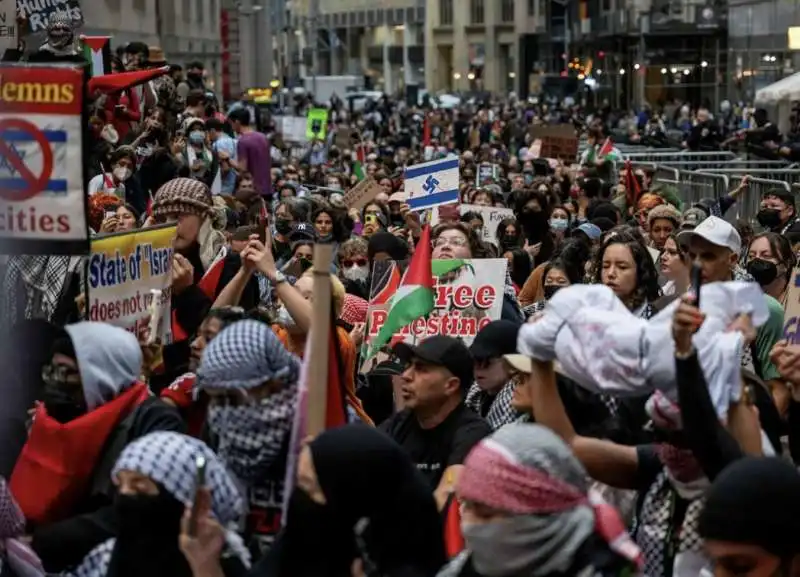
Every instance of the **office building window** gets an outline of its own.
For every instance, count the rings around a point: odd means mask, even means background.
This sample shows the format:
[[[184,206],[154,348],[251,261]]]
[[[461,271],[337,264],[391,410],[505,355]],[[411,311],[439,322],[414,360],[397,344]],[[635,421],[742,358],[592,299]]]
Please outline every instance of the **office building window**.
[[[528,0],[527,3],[527,8],[528,16],[535,16],[536,14],[536,0]]]
[[[210,5],[210,22],[213,31],[217,28],[219,15],[219,10],[217,0],[211,0]]]
[[[612,4],[612,0],[602,0],[602,11],[605,12],[609,12],[613,10]]]
[[[514,16],[515,0],[502,0],[501,5],[501,22],[514,22]]]
[[[204,4],[203,0],[197,0],[196,3],[196,21],[202,23],[204,20]]]
[[[439,24],[442,26],[449,26],[453,24],[453,0],[439,0]]]
[[[191,22],[191,4],[190,0],[183,0],[182,5],[182,18],[184,22]]]
[[[470,20],[471,24],[483,24],[485,20],[484,5],[484,0],[470,0]]]

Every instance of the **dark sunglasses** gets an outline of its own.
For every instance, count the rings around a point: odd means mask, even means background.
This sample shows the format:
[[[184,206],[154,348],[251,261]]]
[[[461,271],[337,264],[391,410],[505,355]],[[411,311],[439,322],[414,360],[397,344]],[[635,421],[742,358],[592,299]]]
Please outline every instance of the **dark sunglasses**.
[[[360,266],[365,266],[368,264],[368,260],[365,258],[357,258],[352,260],[348,259],[342,260],[342,264],[344,268],[350,268],[355,265]]]

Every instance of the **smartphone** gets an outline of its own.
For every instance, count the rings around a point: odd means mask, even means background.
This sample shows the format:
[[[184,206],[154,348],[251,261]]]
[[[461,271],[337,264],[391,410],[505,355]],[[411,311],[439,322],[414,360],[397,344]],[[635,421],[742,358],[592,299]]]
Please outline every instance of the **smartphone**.
[[[206,459],[202,456],[198,456],[195,461],[196,469],[195,495],[191,510],[189,522],[189,535],[193,537],[197,536],[197,529],[199,514],[199,508],[198,497],[201,489],[205,486],[206,478]]]
[[[377,216],[374,214],[370,213],[365,215],[364,222],[365,225],[376,225],[377,223]]]
[[[700,307],[700,292],[702,280],[702,270],[699,265],[693,264],[691,272],[691,285],[692,289],[695,299],[694,305],[698,308]]]
[[[261,215],[259,217],[257,226],[259,239],[262,244],[266,245],[267,229],[269,225],[269,217]],[[262,202],[266,202],[263,199]]]
[[[107,219],[116,216],[116,212],[114,211],[106,211],[105,214],[104,218]]]

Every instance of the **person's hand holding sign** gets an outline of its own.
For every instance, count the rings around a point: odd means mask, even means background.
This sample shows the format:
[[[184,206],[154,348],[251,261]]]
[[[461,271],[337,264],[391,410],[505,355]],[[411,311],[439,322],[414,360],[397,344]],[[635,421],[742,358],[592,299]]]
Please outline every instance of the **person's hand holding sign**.
[[[172,282],[171,286],[174,294],[179,294],[194,284],[194,267],[186,258],[179,254],[175,253],[173,257],[172,268]]]

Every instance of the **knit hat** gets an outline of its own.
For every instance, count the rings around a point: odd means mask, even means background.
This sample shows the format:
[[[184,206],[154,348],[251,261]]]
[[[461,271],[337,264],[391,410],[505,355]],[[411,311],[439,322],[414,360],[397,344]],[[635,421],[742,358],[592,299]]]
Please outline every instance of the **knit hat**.
[[[671,205],[667,204],[662,204],[651,209],[648,215],[648,225],[652,226],[653,221],[657,219],[665,219],[671,221],[677,229],[681,225],[682,219],[681,213]]]
[[[203,183],[197,180],[188,178],[177,178],[169,181],[160,187],[155,196],[153,204],[153,215],[157,217],[178,214],[194,214],[203,218],[208,216],[213,206],[212,196],[208,187]]]
[[[699,519],[699,533],[705,539],[757,545],[780,557],[790,557],[800,553],[797,536],[800,531],[800,474],[792,464],[775,457],[745,457],[731,464],[716,478],[706,494],[706,501]]]

